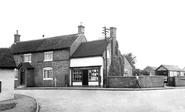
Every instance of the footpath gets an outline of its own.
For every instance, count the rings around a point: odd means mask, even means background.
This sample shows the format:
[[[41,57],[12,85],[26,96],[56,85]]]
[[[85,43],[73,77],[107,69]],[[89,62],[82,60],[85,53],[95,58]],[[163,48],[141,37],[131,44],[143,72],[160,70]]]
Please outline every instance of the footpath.
[[[11,100],[1,101],[0,104],[0,112],[37,112],[38,110],[38,106],[37,101],[33,98],[28,96],[17,94],[15,94],[14,97],[15,98]]]
[[[36,99],[32,98],[28,96],[17,94],[15,94],[15,99],[11,100],[4,101],[0,102],[0,111],[5,112],[38,112],[39,110],[39,105]],[[137,91],[142,91],[159,90],[176,89],[185,89],[185,87],[178,87],[164,86],[166,87],[150,88],[109,88],[91,87],[36,87],[18,88],[14,89],[17,90],[88,90],[105,91]]]

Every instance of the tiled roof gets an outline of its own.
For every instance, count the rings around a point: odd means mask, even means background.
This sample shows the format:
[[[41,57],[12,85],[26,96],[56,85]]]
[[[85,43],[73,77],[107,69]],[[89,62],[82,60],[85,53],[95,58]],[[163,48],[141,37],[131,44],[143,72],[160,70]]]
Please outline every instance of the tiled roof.
[[[154,70],[158,69],[156,68],[158,67],[148,66]]]
[[[16,65],[14,60],[13,55],[10,49],[8,48],[0,48],[0,68],[16,68]]]
[[[34,67],[28,62],[23,62],[25,63],[20,63],[17,68],[21,68],[19,67],[23,66],[30,69],[34,69]]]
[[[81,44],[71,57],[71,58],[75,58],[88,57],[99,56],[103,56],[103,54],[105,50],[105,46],[107,45],[105,41],[106,40],[95,40],[97,41],[92,41],[81,43]]]
[[[178,66],[172,65],[160,65],[162,66],[169,70],[174,71],[182,71]]]
[[[69,35],[66,35],[54,37],[46,38],[38,40],[25,41],[19,42],[16,43],[12,45],[12,50],[13,54],[26,53],[36,52],[43,51],[55,50],[60,49],[69,48],[74,41],[78,38],[79,34],[73,34]]]

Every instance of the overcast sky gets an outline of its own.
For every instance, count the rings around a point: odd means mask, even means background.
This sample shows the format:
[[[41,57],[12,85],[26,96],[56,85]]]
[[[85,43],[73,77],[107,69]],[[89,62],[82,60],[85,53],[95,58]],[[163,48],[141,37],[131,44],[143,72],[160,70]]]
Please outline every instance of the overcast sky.
[[[102,33],[102,26],[112,27],[112,26],[117,28],[117,39],[119,43],[119,47],[122,54],[125,54],[130,52],[134,54],[137,58],[136,67],[142,69],[147,66],[154,66],[158,67],[162,64],[175,65],[179,66],[181,68],[185,67],[185,49],[184,45],[185,41],[185,0],[28,0],[1,0],[0,3],[0,47],[9,47],[13,43],[15,31],[19,29],[19,33],[21,36],[21,41],[37,39],[41,39],[43,34],[46,37],[77,33],[77,26],[80,25],[80,21],[85,27],[85,35],[88,41],[97,39],[103,36]]]

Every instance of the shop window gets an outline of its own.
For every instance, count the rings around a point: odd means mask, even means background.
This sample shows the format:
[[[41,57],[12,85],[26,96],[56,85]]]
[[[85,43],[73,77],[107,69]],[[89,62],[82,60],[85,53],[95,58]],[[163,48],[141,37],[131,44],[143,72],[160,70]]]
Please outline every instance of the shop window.
[[[89,81],[98,81],[99,73],[99,69],[90,69],[89,72]]]
[[[73,70],[73,81],[78,82],[82,81],[82,71],[80,70]]]
[[[48,68],[44,68],[43,71],[43,80],[53,80],[53,69],[50,67],[46,67]]]

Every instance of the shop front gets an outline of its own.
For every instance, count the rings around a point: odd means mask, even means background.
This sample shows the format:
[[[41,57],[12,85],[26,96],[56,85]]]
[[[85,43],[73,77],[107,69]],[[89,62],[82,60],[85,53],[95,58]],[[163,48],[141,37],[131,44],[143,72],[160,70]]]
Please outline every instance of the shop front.
[[[70,76],[70,86],[81,86],[85,87],[89,86],[98,87],[102,87],[103,85],[103,58],[101,57],[92,57],[90,58],[85,58],[71,59]]]

